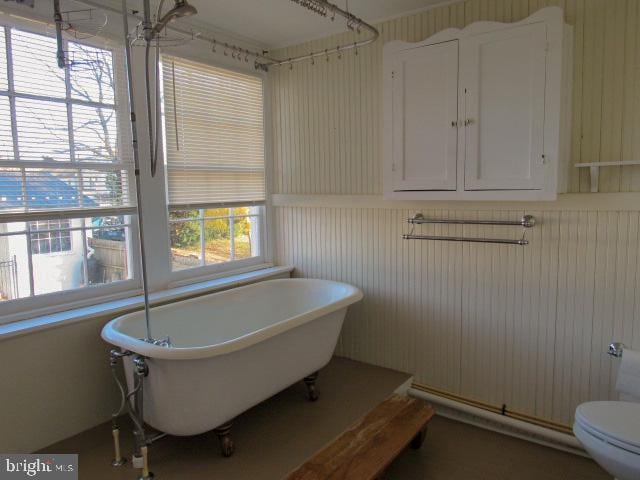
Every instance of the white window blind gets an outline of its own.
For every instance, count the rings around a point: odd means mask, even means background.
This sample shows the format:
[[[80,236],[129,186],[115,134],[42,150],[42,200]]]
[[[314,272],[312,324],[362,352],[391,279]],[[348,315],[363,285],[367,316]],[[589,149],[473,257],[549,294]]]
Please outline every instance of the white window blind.
[[[169,56],[163,56],[163,80],[168,198],[169,208],[203,208],[221,206],[261,204],[265,198],[264,130],[263,119],[263,86],[260,78]]]
[[[56,63],[56,42],[54,38],[0,25],[0,218],[15,220],[60,216],[79,217],[92,210],[97,215],[119,214],[134,211],[134,198],[131,181],[133,169],[130,134],[126,117],[126,94],[120,86],[125,85],[122,55],[118,49],[104,49],[65,40],[65,48],[74,66],[61,70]]]

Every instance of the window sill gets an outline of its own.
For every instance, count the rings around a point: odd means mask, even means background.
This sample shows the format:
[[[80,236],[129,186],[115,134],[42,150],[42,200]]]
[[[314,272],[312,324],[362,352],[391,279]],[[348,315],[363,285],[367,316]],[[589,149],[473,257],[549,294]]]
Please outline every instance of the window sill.
[[[95,305],[84,307],[0,325],[0,341],[10,338],[36,332],[102,316],[116,315],[142,308],[144,304],[142,294],[128,298],[100,303]],[[275,276],[289,273],[293,270],[293,266],[271,266],[247,272],[234,274],[218,278],[169,289],[151,294],[150,299],[153,305],[160,304],[240,286],[253,282],[268,279]]]

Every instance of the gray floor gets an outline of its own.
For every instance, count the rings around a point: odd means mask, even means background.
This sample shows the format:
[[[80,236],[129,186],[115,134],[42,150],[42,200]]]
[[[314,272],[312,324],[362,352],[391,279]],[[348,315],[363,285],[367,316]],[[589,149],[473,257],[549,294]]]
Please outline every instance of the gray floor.
[[[383,480],[541,480],[613,480],[591,460],[444,418],[436,416],[430,424],[427,438],[422,448],[417,451],[408,449],[393,463],[384,476]]]
[[[321,397],[317,403],[306,402],[304,384],[295,385],[237,418],[233,431],[237,451],[231,459],[220,458],[217,439],[212,433],[189,438],[169,437],[162,439],[150,447],[151,467],[159,480],[215,479],[220,480],[279,480],[390,394],[409,377],[405,374],[340,358],[335,358],[321,373],[318,384]],[[553,450],[442,418],[436,416],[431,424],[427,440],[420,451],[407,451],[386,471],[385,480],[413,480],[533,479],[542,480],[573,479],[593,480],[609,478],[590,460]],[[115,470],[109,464],[112,457],[110,427],[105,424],[49,447],[43,451],[54,453],[80,453],[80,479],[103,480],[136,479],[136,473],[129,465]],[[130,435],[123,432],[123,452],[130,452],[131,443]]]

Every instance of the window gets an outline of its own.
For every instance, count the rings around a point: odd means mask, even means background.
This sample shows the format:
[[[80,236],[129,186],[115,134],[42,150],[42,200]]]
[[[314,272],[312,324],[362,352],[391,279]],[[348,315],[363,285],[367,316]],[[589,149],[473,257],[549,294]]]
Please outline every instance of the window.
[[[265,191],[265,179],[263,87],[261,78],[173,57],[163,56],[163,86],[166,172],[173,271],[187,270],[196,267],[225,267],[231,262],[244,263],[262,258],[262,239]]]
[[[256,257],[260,255],[260,222],[262,207],[237,207],[235,208],[220,208],[189,210],[172,210],[170,214],[170,228],[172,255],[172,269],[177,271],[200,266],[213,265]]]
[[[43,221],[29,222],[29,230],[32,232],[30,237],[32,254],[45,254],[67,252],[72,251],[71,240],[71,225],[69,220],[47,220]]]
[[[109,284],[133,278],[129,256],[132,220],[135,209],[131,189],[132,155],[126,145],[130,145],[127,129],[118,129],[119,124],[126,125],[126,108],[119,109],[124,81],[120,51],[65,40],[65,48],[73,62],[69,68],[59,69],[56,60],[56,40],[51,37],[7,26],[0,26],[0,300],[12,300],[56,292],[76,291],[85,287]]]

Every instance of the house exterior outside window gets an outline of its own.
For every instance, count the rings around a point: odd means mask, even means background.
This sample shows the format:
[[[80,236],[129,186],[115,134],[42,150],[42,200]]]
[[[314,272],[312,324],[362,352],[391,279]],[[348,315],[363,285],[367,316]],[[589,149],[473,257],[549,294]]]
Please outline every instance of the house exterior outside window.
[[[46,220],[40,221],[30,222],[28,228],[31,232],[31,250],[33,255],[42,254],[50,254],[72,252],[72,235],[70,229],[72,223],[68,220]]]

